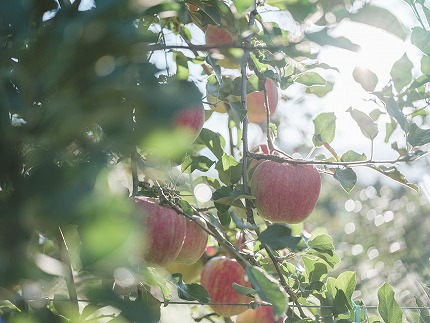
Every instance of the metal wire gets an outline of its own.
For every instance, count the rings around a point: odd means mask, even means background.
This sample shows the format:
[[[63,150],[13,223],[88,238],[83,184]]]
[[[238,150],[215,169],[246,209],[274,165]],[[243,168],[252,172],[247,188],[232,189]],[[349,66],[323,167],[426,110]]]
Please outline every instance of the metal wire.
[[[196,301],[169,301],[168,304],[181,305],[209,305],[232,306],[243,306],[250,307],[250,303],[211,303],[211,302],[203,304]],[[334,307],[327,305],[299,305],[301,306],[293,305],[288,306],[291,308],[303,307],[301,308],[314,308],[329,309]],[[63,299],[41,298],[39,299],[33,299],[27,300],[28,303],[41,301],[42,300],[47,301],[64,302],[68,302],[71,300]],[[430,306],[419,306],[415,307],[409,306],[400,306],[404,310],[430,310]],[[78,302],[91,303],[102,303],[107,301],[105,300],[96,300],[78,299]],[[376,309],[379,307],[376,305],[364,305],[358,307],[369,309]],[[258,306],[271,306],[271,304],[266,303],[262,303]]]

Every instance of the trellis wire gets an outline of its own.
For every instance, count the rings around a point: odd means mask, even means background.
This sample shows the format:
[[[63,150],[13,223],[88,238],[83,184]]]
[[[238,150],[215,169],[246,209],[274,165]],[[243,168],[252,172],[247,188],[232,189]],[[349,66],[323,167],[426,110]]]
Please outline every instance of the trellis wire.
[[[242,306],[251,307],[250,303],[210,303],[212,302],[206,303],[200,303],[196,301],[169,301],[168,304],[179,305],[207,305],[212,306],[210,305],[231,306]],[[288,306],[291,308],[303,307],[301,308],[315,308],[328,309],[333,308],[333,306],[327,305],[299,305],[301,306],[293,305]],[[27,300],[28,303],[41,301],[42,300],[47,301],[64,302],[68,302],[71,300],[63,299],[41,298],[39,299],[33,299]],[[430,306],[418,306],[414,307],[410,306],[400,306],[404,310],[430,310]],[[78,302],[89,303],[102,303],[107,301],[105,300],[96,300],[78,299]],[[369,309],[376,309],[379,307],[376,305],[361,305],[357,307]],[[271,304],[265,303],[259,303],[258,306],[272,306]]]

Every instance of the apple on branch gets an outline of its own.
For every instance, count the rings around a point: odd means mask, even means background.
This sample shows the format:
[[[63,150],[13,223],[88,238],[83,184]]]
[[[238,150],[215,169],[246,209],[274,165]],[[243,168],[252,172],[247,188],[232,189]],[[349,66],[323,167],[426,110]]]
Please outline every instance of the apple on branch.
[[[293,224],[302,222],[309,216],[315,207],[320,193],[321,181],[320,175],[317,169],[312,165],[281,163],[267,160],[258,164],[252,174],[250,185],[252,194],[255,198],[255,202],[258,213],[263,218],[272,222],[276,222]]]
[[[233,69],[239,68],[240,61],[240,57],[234,57],[228,49],[221,47],[231,45],[234,43],[234,39],[231,33],[227,29],[220,27],[216,25],[209,24],[205,32],[205,38],[207,46],[219,46],[219,49],[211,49],[210,52],[220,56],[219,63],[220,66]]]
[[[256,123],[265,122],[267,115],[265,105],[265,97],[264,90],[252,92],[247,95],[248,122]],[[277,108],[278,100],[278,89],[275,82],[271,79],[267,78],[265,84],[270,115],[274,114]]]
[[[174,261],[179,253],[183,245],[186,233],[186,220],[184,216],[180,215],[172,209],[158,205],[144,197],[138,196],[133,198],[138,210],[142,211],[142,220],[143,228],[146,233],[146,240],[145,249],[143,253],[143,258],[148,264],[164,266]]]
[[[239,263],[234,259],[231,259],[223,256],[221,257],[214,257],[207,262],[203,268],[201,275],[201,284],[208,292],[211,299],[211,303],[230,304],[246,304],[254,299],[244,295],[237,294],[233,287],[233,283],[248,287],[251,287],[250,283],[245,279],[246,272]],[[211,305],[211,308],[218,314],[227,317],[239,314],[245,311],[247,307],[243,305]]]
[[[191,220],[186,220],[186,234],[185,238],[184,243],[178,255],[175,260],[176,263],[193,264],[198,261],[205,251],[208,240],[208,233],[203,230],[200,226]],[[203,227],[207,229],[207,223],[198,216],[193,216],[194,219],[200,223]]]
[[[181,110],[178,114],[175,119],[175,125],[178,129],[182,129],[187,133],[195,140],[200,133],[202,128],[205,121],[205,111],[202,103],[198,105]]]

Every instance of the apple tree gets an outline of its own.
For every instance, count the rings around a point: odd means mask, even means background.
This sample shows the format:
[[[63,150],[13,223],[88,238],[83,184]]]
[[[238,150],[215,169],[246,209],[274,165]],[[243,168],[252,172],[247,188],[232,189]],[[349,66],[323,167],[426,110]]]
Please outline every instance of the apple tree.
[[[363,302],[352,298],[358,281],[353,267],[332,274],[342,261],[329,234],[308,232],[304,226],[332,178],[344,195],[348,194],[357,183],[356,169],[377,173],[418,192],[418,187],[400,172],[398,166],[414,162],[426,154],[430,138],[427,124],[430,42],[428,30],[430,9],[424,1],[398,0],[414,15],[418,25],[410,31],[393,12],[371,3],[356,1],[305,0],[299,1],[203,0],[105,1],[3,0],[0,4],[0,212],[0,322],[159,322],[162,305],[185,304],[195,306],[195,321],[231,320],[237,314],[237,322],[402,322],[407,319],[395,298],[393,287],[386,282],[377,291],[378,315],[367,315]],[[331,76],[339,70],[320,60],[319,52],[329,46],[352,52],[361,50],[348,36],[336,36],[335,28],[348,21],[375,27],[412,44],[421,56],[417,65],[406,54],[394,63],[388,84],[378,87],[378,75],[365,67],[356,67],[352,75],[374,106],[370,113],[357,106],[344,106],[357,128],[351,136],[365,140],[369,153],[338,149],[335,144],[337,117],[335,111],[297,111],[290,107],[292,90],[299,99],[322,100],[336,86]],[[314,128],[294,149],[277,135],[294,115],[306,113]],[[398,154],[393,159],[376,159],[375,152],[388,147]],[[305,134],[298,124],[290,123],[290,133]],[[430,315],[423,309],[413,319],[427,321]]]

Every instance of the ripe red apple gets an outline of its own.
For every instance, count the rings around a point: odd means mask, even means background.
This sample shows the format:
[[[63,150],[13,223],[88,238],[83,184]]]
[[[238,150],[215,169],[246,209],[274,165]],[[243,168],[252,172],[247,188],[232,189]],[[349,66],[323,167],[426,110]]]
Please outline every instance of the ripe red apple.
[[[199,104],[199,105],[181,110],[175,119],[175,123],[178,128],[183,129],[189,133],[195,139],[199,134],[203,126],[205,119],[205,112],[203,104]]]
[[[285,163],[279,163],[267,160],[259,164],[253,172],[250,184],[252,194],[255,198],[256,207],[261,217],[272,222],[283,222],[292,224],[301,222],[309,216],[313,210],[319,197],[321,182],[320,176],[318,170],[312,165],[296,165]]]
[[[175,260],[181,249],[185,238],[186,230],[186,219],[171,209],[159,205],[142,197],[135,197],[134,200],[138,208],[143,211],[143,225],[146,232],[146,247],[143,256],[144,260],[150,264],[163,266]]]
[[[258,91],[247,94],[247,100],[248,118],[249,122],[258,123],[262,122],[266,120],[266,110],[264,105],[265,101],[264,91]],[[278,90],[275,82],[270,79],[266,79],[265,86],[267,94],[269,109],[272,116],[275,112],[277,107],[278,101]]]
[[[273,311],[272,306],[260,306],[255,310],[249,309],[242,313],[237,316],[236,323],[274,323],[275,321],[275,317]],[[281,318],[276,322],[280,323],[284,320]]]
[[[201,284],[208,292],[211,299],[210,303],[235,304],[246,304],[253,300],[253,299],[235,292],[232,286],[233,282],[243,286],[251,287],[250,283],[245,278],[245,271],[239,263],[234,259],[223,257],[214,257],[205,264],[201,273]],[[248,307],[244,306],[217,305],[211,305],[211,308],[218,314],[227,317],[239,314],[245,311]]]
[[[186,220],[186,236],[182,247],[178,255],[174,261],[178,263],[192,264],[196,263],[205,251],[208,240],[208,234],[197,224],[191,220]],[[201,224],[206,228],[207,228],[206,222],[199,217],[195,216],[193,218]]]
[[[234,41],[233,37],[230,32],[223,28],[219,27],[215,25],[209,24],[205,32],[205,38],[207,46],[220,46],[231,45]],[[218,50],[211,50],[211,52],[218,52],[222,54],[225,58],[219,60],[219,64],[223,67],[228,68],[238,68],[239,66],[240,60],[232,56],[227,50],[221,48]]]

